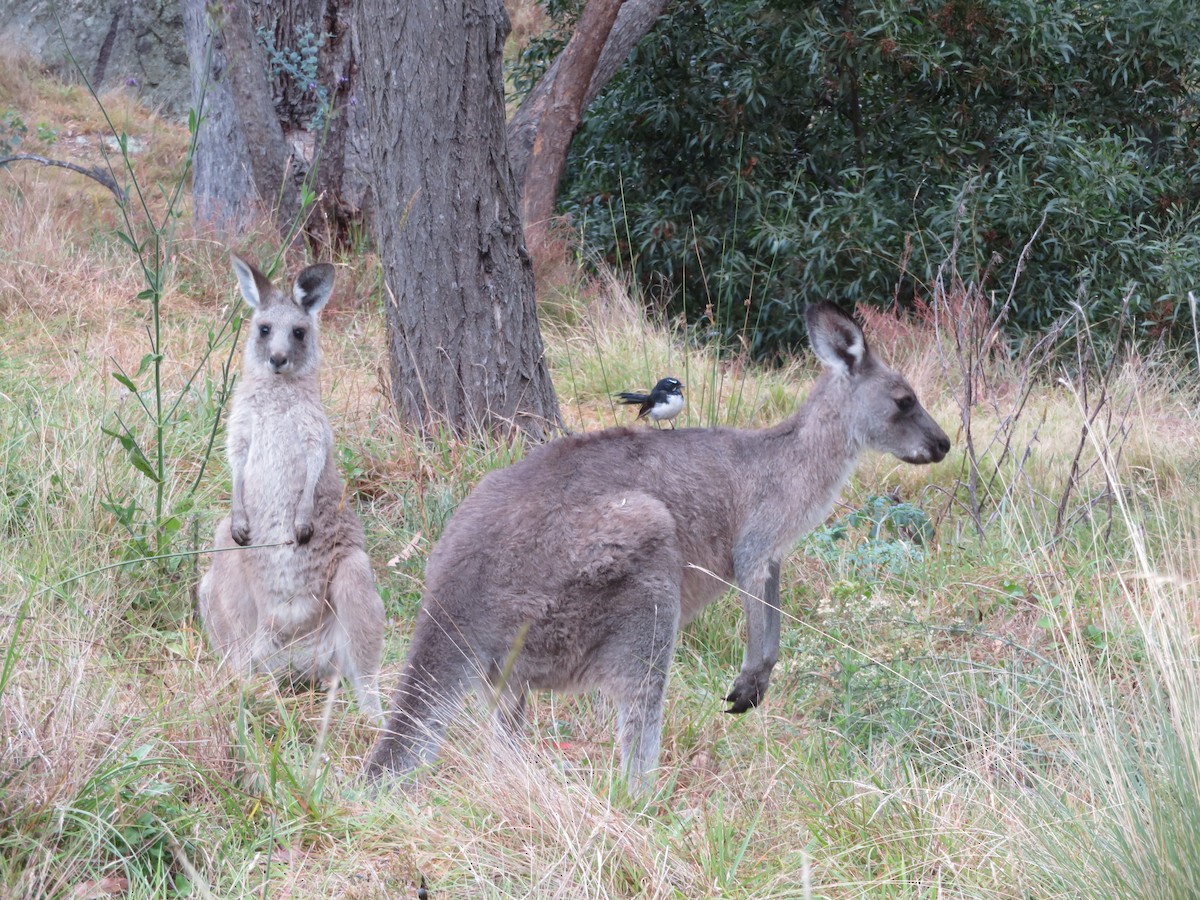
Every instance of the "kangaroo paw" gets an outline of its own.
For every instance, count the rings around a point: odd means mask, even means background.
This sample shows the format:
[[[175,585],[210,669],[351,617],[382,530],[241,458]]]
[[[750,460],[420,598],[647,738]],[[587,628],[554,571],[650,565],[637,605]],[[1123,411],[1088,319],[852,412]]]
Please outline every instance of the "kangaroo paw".
[[[248,518],[235,516],[231,523],[231,535],[234,541],[240,546],[247,546],[250,542],[250,527]]]
[[[732,705],[724,712],[736,714],[741,714],[760,704],[765,696],[769,682],[769,672],[747,672],[743,671],[738,676],[731,691],[724,699]]]
[[[296,520],[294,528],[295,537],[298,544],[303,545],[308,543],[312,538],[314,531],[314,527],[311,521],[304,521]]]

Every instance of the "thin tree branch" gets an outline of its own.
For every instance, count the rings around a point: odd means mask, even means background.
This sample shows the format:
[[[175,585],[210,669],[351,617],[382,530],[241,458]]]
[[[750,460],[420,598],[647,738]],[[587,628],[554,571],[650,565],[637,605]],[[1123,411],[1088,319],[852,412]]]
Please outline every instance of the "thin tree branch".
[[[30,154],[18,154],[0,157],[0,167],[6,166],[13,162],[20,161],[32,161],[47,166],[61,167],[76,172],[94,180],[113,192],[119,203],[125,203],[128,198],[126,192],[120,189],[114,179],[109,173],[98,167],[87,167],[66,161],[52,159]]]
[[[594,67],[581,109],[586,109],[625,61],[632,50],[652,28],[666,7],[668,0],[625,0],[608,34],[599,58]],[[507,124],[507,141],[510,164],[518,184],[524,193],[526,173],[539,125],[549,106],[549,97],[560,71],[562,56],[561,52],[530,91]]]

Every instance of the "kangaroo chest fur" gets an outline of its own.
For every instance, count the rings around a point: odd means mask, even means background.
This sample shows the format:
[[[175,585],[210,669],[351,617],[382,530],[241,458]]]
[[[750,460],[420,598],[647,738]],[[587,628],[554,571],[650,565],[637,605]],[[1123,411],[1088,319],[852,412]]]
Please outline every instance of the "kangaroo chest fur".
[[[310,404],[298,404],[293,391],[272,389],[272,384],[253,392],[238,408],[233,424],[236,430],[246,429],[248,446],[245,464],[245,486],[247,503],[256,511],[256,540],[266,543],[289,540],[303,482],[302,473],[314,455],[325,461],[330,456],[333,434],[324,415]],[[318,493],[329,486],[318,481]],[[327,480],[323,471],[322,481]]]
[[[276,611],[279,629],[303,628],[312,610],[293,605],[291,601],[316,599],[323,595],[322,576],[324,543],[300,545],[295,542],[294,523],[303,488],[305,470],[313,458],[320,458],[322,469],[315,493],[315,514],[328,522],[337,520],[324,515],[340,499],[341,483],[331,459],[332,431],[318,403],[300,402],[300,385],[285,383],[283,379],[271,376],[242,382],[230,425],[231,453],[238,442],[245,442],[244,485],[246,507],[253,511],[252,531],[254,544],[278,544],[282,546],[253,548],[254,565],[250,567],[261,591],[285,606]],[[293,616],[299,621],[288,623]]]

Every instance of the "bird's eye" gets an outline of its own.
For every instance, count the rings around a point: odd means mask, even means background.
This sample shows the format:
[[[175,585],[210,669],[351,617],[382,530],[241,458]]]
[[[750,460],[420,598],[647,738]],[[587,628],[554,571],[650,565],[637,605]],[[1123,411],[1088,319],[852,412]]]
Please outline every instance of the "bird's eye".
[[[267,337],[270,333],[272,327],[268,324],[262,324],[259,328],[259,332],[261,337]]]
[[[305,337],[306,333],[304,328],[296,327],[298,328],[293,329],[293,337],[298,341],[303,341]]]
[[[895,403],[898,409],[902,413],[906,413],[912,410],[916,403],[916,398],[910,394],[895,399]]]

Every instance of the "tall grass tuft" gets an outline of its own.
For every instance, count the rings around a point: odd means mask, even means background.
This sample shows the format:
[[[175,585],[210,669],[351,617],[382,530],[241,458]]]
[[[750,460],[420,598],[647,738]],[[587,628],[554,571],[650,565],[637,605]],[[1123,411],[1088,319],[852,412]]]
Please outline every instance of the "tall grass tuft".
[[[1064,666],[1063,737],[1051,770],[1021,808],[1025,826],[1019,842],[1036,864],[1035,872],[1044,886],[1082,897],[1191,897],[1200,893],[1200,697],[1200,662],[1194,649],[1199,620],[1196,591],[1200,576],[1194,509],[1180,519],[1186,532],[1162,543],[1146,540],[1146,511],[1127,502],[1128,490],[1118,495],[1134,558],[1117,576],[1117,602],[1104,612],[1110,633],[1120,635],[1123,645],[1098,655],[1094,631],[1074,630],[1064,636]],[[1160,513],[1166,498],[1158,497],[1152,510]]]

